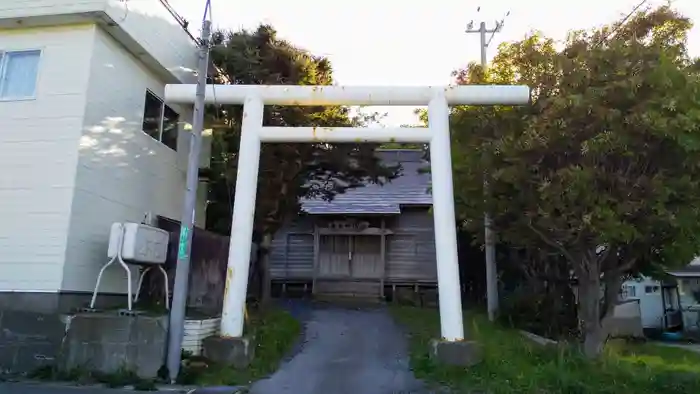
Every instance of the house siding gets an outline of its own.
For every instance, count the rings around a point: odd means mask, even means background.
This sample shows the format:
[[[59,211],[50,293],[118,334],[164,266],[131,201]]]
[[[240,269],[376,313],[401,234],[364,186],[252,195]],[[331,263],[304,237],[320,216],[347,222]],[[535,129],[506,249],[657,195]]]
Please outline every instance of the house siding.
[[[24,17],[28,15],[53,15],[92,11],[104,7],[106,0],[14,0],[10,1],[4,1],[0,3],[0,17],[5,18],[20,17]]]
[[[273,238],[270,253],[270,271],[272,279],[286,280],[309,280],[313,277],[314,253],[314,221],[312,216],[299,216],[288,221],[278,230]]]
[[[185,173],[189,141],[185,126],[191,119],[191,110],[171,105],[180,115],[181,124],[177,152],[150,137],[142,131],[145,94],[147,89],[162,98],[166,82],[156,75],[101,28],[94,28],[85,117],[78,149],[79,157],[68,241],[67,258],[63,276],[62,291],[92,291],[99,269],[105,262],[110,223],[121,221],[141,222],[146,212],[179,220],[185,186]],[[117,266],[105,272],[100,291],[112,293],[125,293],[127,284],[123,268]],[[196,212],[196,225],[204,226],[204,194],[200,193],[199,203]]]
[[[142,57],[154,71],[169,79],[169,83],[194,83],[195,77],[192,71],[195,67],[197,58],[194,41],[177,22],[160,0],[64,0],[5,0],[0,2],[0,27],[17,25],[17,21],[21,21],[24,25],[39,26],[56,25],[88,20],[97,20],[128,46],[131,53]]]
[[[193,72],[197,65],[197,53],[194,41],[175,20],[160,0],[129,0],[128,4],[119,0],[104,0],[106,4],[105,11],[111,20],[116,21],[127,35],[147,54],[160,65],[154,69],[164,71],[169,83],[196,83],[196,77]],[[137,54],[143,51],[134,48]]]
[[[66,27],[27,29],[0,30],[0,50],[41,49],[42,53],[39,68],[36,99],[23,101],[0,101],[0,165],[4,169],[0,176],[0,291],[57,291],[61,285],[76,167],[78,158],[76,148],[84,115],[93,26],[88,25]]]
[[[432,282],[437,280],[437,272],[433,218],[427,208],[403,208],[401,214],[394,218],[390,219],[387,227],[395,233],[387,236],[387,246],[386,279],[391,282],[412,282],[421,281]]]

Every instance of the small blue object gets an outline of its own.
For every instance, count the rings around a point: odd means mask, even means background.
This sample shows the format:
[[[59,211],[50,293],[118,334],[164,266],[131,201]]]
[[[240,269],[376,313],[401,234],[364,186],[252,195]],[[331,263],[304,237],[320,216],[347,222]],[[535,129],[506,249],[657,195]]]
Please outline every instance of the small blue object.
[[[675,332],[667,332],[669,331],[661,333],[662,339],[667,341],[671,341],[675,342],[676,341],[680,341],[683,339],[683,335],[681,331]]]

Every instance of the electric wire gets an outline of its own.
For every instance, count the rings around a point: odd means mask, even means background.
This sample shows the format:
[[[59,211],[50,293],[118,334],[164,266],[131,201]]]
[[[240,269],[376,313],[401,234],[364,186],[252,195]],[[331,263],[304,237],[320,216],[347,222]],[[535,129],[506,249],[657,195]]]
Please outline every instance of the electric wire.
[[[206,0],[202,20],[202,24],[208,19],[213,26],[213,9],[211,0]],[[224,180],[227,192],[227,200],[230,213],[233,209],[233,197],[232,199],[233,188],[229,180],[228,176],[224,176]],[[211,84],[212,89],[215,121],[218,123],[220,119],[219,116],[219,107],[216,95],[216,83]],[[214,136],[214,129],[212,129],[212,142],[217,144],[222,153],[225,151],[225,147],[224,142]],[[223,160],[225,167],[228,167],[228,158]],[[213,68],[215,72],[219,72],[215,65]],[[209,48],[210,52],[212,48],[211,39]]]

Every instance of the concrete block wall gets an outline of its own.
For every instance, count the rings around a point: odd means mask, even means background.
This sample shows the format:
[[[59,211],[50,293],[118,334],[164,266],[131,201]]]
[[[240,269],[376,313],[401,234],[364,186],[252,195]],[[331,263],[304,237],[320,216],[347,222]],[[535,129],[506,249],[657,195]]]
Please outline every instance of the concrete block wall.
[[[122,369],[133,371],[143,378],[154,378],[163,364],[167,343],[168,316],[122,316],[116,313],[82,314],[70,315],[0,310],[0,375],[6,374],[10,375],[29,374],[44,366],[54,366],[67,371],[74,369],[107,373],[114,373]]]

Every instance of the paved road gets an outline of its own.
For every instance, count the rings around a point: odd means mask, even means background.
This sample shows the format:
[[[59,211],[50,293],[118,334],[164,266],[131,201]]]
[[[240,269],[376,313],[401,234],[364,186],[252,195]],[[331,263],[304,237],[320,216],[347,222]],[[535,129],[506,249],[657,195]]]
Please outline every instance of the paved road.
[[[201,388],[194,390],[191,388],[169,388],[156,391],[136,391],[129,389],[112,389],[95,386],[75,387],[71,387],[70,385],[33,383],[0,383],[0,394],[136,394],[140,393],[161,394],[237,394],[241,392],[235,387],[213,387]]]
[[[343,394],[347,393],[358,394],[423,393],[427,392],[423,384],[414,377],[408,366],[409,361],[405,337],[386,310],[381,309],[361,310],[325,308],[312,310],[305,325],[304,342],[297,354],[282,365],[280,369],[269,378],[255,383],[250,390],[250,394]]]
[[[696,344],[671,343],[665,342],[654,342],[657,343],[663,346],[674,347],[684,349],[692,352],[699,353],[700,353],[700,345]]]
[[[128,394],[138,393],[131,390],[101,388],[92,386],[93,387],[71,387],[63,385],[24,384],[16,383],[0,383],[0,394]],[[165,391],[160,392],[149,392],[152,393],[165,393]],[[174,392],[170,391],[169,393],[173,394]]]

